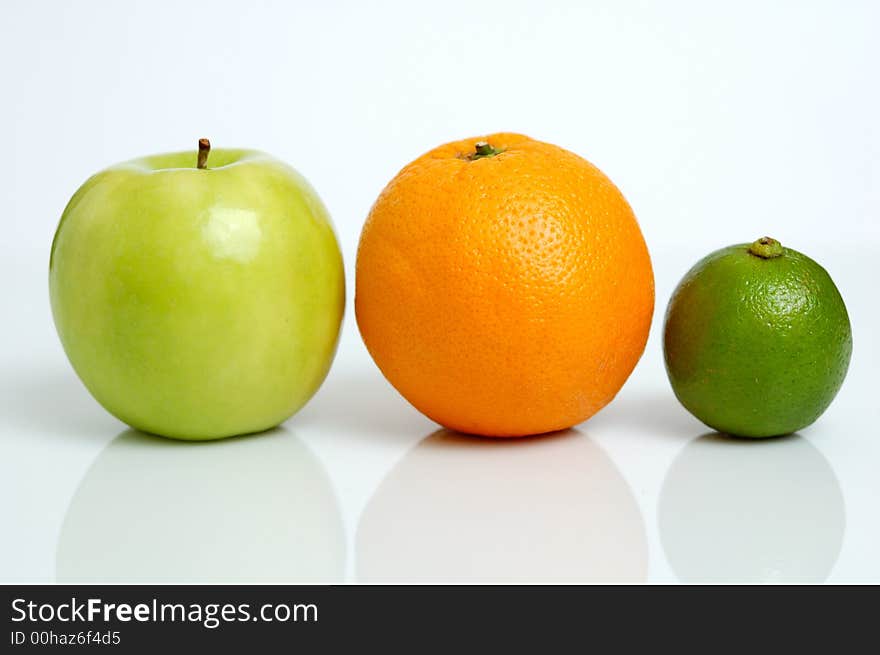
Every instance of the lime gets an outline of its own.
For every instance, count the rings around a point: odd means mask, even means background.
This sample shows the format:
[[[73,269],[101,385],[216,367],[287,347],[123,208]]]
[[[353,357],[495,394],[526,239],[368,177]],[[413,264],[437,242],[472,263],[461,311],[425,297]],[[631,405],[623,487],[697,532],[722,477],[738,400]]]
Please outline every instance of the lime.
[[[846,376],[852,349],[851,327],[844,301],[828,273],[815,261],[767,236],[750,244],[738,244],[713,252],[698,262],[684,277],[670,298],[664,329],[664,353],[667,372],[674,392],[685,408],[708,426],[720,432],[742,437],[767,437],[791,433],[813,423],[831,403]]]

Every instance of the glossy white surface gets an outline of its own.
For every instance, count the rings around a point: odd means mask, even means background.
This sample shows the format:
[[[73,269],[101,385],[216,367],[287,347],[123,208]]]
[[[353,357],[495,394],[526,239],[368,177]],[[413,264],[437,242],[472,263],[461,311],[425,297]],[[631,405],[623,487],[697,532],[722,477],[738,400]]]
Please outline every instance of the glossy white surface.
[[[4,307],[0,342],[0,582],[93,580],[214,581],[650,581],[880,582],[880,424],[877,288],[880,91],[867,81],[880,51],[872,32],[880,17],[875,3],[814,3],[798,10],[749,2],[721,12],[698,3],[590,3],[591,7],[455,3],[435,12],[401,3],[370,11],[353,2],[298,8],[281,3],[244,9],[240,3],[65,6],[12,1],[0,7],[0,25],[16,27],[0,40],[0,71],[8,91],[0,113],[10,139],[0,165],[0,274]],[[511,128],[566,146],[592,160],[616,181],[634,206],[652,253],[657,281],[657,310],[646,354],[614,403],[567,434],[496,443],[450,435],[414,410],[382,379],[359,340],[352,310],[354,256],[361,223],[380,188],[406,161],[446,139]],[[326,383],[302,412],[272,434],[206,444],[180,444],[133,433],[102,410],[79,383],[62,353],[49,313],[46,273],[51,236],[66,200],[88,175],[119,160],[188,146],[204,134],[219,144],[262,148],[293,164],[313,183],[334,216],[347,265],[349,301],[339,352]],[[854,359],[840,395],[822,418],[799,435],[760,443],[720,440],[679,406],[666,381],[660,350],[663,309],[678,279],[702,254],[767,233],[819,260],[835,279],[849,308],[854,334]]]
[[[817,423],[796,436],[758,443],[718,439],[679,406],[666,382],[659,346],[660,310],[644,358],[616,400],[591,420],[566,433],[513,441],[478,440],[447,433],[410,407],[382,378],[369,359],[349,316],[335,366],[324,386],[304,410],[272,434],[201,444],[180,443],[134,433],[105,413],[79,384],[57,345],[45,301],[34,302],[28,338],[17,353],[8,351],[1,374],[0,477],[5,538],[0,543],[0,581],[140,580],[163,581],[595,581],[880,582],[880,534],[876,384],[877,356],[870,339],[880,326],[873,290],[861,279],[872,260],[850,255],[827,261],[850,306],[856,345],[849,375],[836,401]],[[30,270],[14,300],[27,308],[27,297],[42,290],[43,262],[32,264],[11,253],[17,272]],[[665,298],[676,280],[667,263],[685,255],[656,253],[659,297]]]

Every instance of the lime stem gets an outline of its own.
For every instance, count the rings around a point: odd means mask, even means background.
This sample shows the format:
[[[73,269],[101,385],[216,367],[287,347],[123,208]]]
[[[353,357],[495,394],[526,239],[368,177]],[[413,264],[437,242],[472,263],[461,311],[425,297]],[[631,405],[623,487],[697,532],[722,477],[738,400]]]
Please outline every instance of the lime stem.
[[[750,254],[766,259],[774,258],[783,254],[783,247],[780,242],[775,239],[768,237],[762,237],[751,244],[748,250]]]
[[[210,141],[206,138],[201,138],[198,142],[198,146],[197,169],[207,169],[207,161],[211,146]]]

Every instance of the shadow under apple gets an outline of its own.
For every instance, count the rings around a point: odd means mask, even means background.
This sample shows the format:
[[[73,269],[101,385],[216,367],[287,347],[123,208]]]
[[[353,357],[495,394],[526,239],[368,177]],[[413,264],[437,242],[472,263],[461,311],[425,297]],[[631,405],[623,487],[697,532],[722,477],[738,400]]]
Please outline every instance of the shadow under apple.
[[[7,372],[8,377],[0,377],[0,412],[6,424],[40,438],[69,440],[73,435],[78,439],[106,443],[109,437],[117,431],[122,424],[103,409],[91,396],[72,370],[64,371],[45,369]]]
[[[378,440],[396,442],[412,439],[413,435],[428,429],[432,422],[420,413],[402,397],[377,369],[331,371],[327,379],[314,397],[295,417],[296,426],[310,426],[322,430],[334,430],[354,435],[361,435],[373,442]],[[346,399],[344,411],[340,409],[340,398]]]
[[[840,553],[845,525],[845,503],[838,480],[827,460],[809,441],[798,435],[762,440],[735,439],[712,433],[690,441],[675,459],[664,480],[658,508],[660,535],[670,565],[682,581],[692,583],[819,583],[828,577]]]
[[[326,471],[301,440],[281,427],[263,434],[208,442],[173,441],[128,429],[112,441],[92,464],[72,499],[62,527],[57,550],[56,571],[58,582],[206,583],[331,583],[343,579],[345,563],[345,538],[337,500]]]
[[[646,534],[639,507],[628,485],[606,453],[585,435],[575,430],[524,439],[482,439],[440,430],[428,436],[407,453],[382,482],[362,514],[356,539],[356,576],[361,583],[487,583],[640,582],[646,579],[648,559]]]

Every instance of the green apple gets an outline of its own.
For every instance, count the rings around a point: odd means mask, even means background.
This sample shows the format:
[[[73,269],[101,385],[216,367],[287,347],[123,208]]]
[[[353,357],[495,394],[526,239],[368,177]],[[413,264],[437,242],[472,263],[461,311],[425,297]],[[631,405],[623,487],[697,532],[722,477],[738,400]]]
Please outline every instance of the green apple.
[[[342,258],[328,212],[308,182],[291,168],[262,152],[243,150],[214,150],[202,139],[198,155],[194,151],[152,156],[116,165],[90,178],[73,196],[63,213],[53,242],[49,270],[50,299],[56,327],[67,356],[86,387],[109,412],[136,429],[178,439],[211,439],[262,431],[283,422],[308,401],[326,376],[336,350],[345,297]]]

